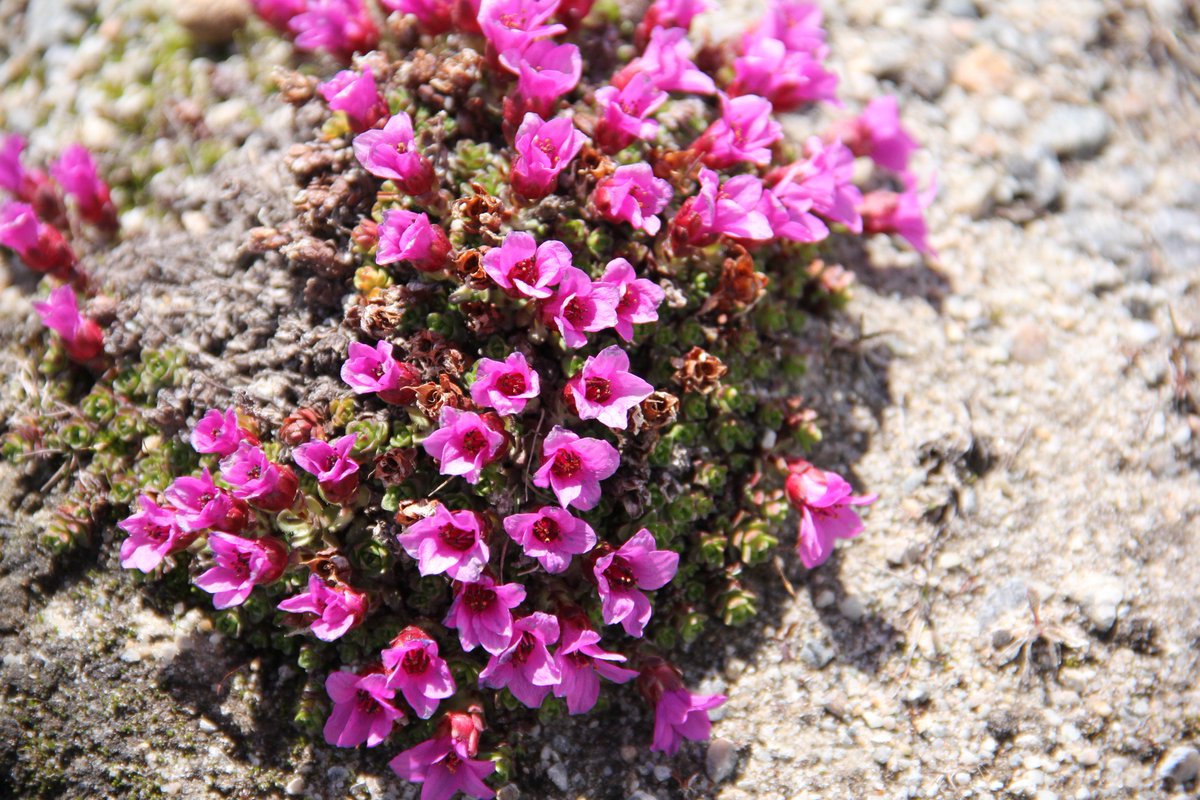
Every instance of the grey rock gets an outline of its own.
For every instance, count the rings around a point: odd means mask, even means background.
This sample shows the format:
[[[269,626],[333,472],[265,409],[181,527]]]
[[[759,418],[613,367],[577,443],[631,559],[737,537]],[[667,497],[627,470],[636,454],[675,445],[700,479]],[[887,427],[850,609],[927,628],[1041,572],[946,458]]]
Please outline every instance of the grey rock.
[[[715,738],[710,743],[706,752],[705,765],[707,775],[716,785],[731,777],[737,763],[737,749],[732,741],[722,738]]]
[[[521,793],[519,788],[514,784],[510,783],[500,788],[496,794],[497,800],[519,800]]]
[[[1093,106],[1058,105],[1051,110],[1038,127],[1034,138],[1038,144],[1044,146],[1060,157],[1069,158],[1088,158],[1097,154],[1107,142],[1111,132],[1111,123],[1106,113],[1100,108]]]
[[[57,43],[78,40],[87,29],[88,19],[75,4],[69,0],[29,0],[26,16],[26,34],[31,44],[43,49]]]
[[[1065,182],[1060,163],[1049,150],[1037,149],[1029,152],[1006,158],[1001,179],[997,183],[993,195],[997,205],[1005,208],[1005,215],[1019,222],[1026,222],[1049,210],[1055,210],[1060,203]]]
[[[654,778],[661,783],[671,780],[672,774],[671,768],[663,764],[654,766],[653,771]]]
[[[303,777],[298,776],[290,780],[285,787],[285,793],[290,796],[297,796],[302,794],[306,788],[306,784]]]
[[[973,0],[940,0],[938,7],[940,11],[951,16],[969,18],[979,18],[979,10]]]
[[[563,764],[559,763],[552,766],[547,770],[547,776],[554,785],[562,792],[566,792],[569,788],[569,775],[566,768]]]
[[[808,640],[803,644],[799,657],[807,665],[818,670],[822,669],[830,663],[834,657],[834,653],[832,649],[819,640]]]
[[[1177,746],[1164,755],[1157,768],[1157,774],[1160,780],[1167,782],[1173,786],[1182,786],[1192,783],[1200,774],[1200,751],[1190,746]]]
[[[1107,575],[1085,575],[1071,591],[1072,596],[1079,602],[1080,608],[1096,631],[1105,632],[1111,630],[1116,621],[1120,607],[1124,599],[1124,586],[1118,578]]]

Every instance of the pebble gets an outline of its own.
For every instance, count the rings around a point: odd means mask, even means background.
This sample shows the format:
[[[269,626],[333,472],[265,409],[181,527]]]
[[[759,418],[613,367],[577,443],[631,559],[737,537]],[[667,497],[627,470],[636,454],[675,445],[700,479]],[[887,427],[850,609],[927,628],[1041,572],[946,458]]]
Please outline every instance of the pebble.
[[[1079,602],[1082,611],[1096,631],[1105,633],[1111,630],[1117,619],[1119,610],[1125,596],[1123,582],[1118,578],[1108,575],[1093,574],[1080,577],[1078,585],[1070,592]]]
[[[710,743],[706,752],[705,765],[706,772],[710,780],[715,784],[719,784],[731,776],[736,766],[737,760],[737,749],[733,742],[724,738],[715,738]]]
[[[802,646],[799,657],[807,665],[818,670],[822,669],[830,663],[834,657],[834,651],[819,640],[807,640]]]
[[[1157,773],[1159,779],[1168,782],[1173,786],[1182,786],[1192,783],[1200,774],[1200,754],[1195,747],[1188,746],[1177,746],[1166,753],[1158,764]]]
[[[1019,363],[1029,365],[1036,364],[1044,360],[1048,351],[1048,339],[1045,328],[1035,322],[1027,320],[1020,324],[1013,335],[1010,347],[1010,353],[1013,360]]]
[[[1046,147],[1060,157],[1069,158],[1088,158],[1097,154],[1107,142],[1111,131],[1111,124],[1107,115],[1101,108],[1090,106],[1058,105],[1053,108],[1037,128],[1035,139],[1037,143]]]
[[[856,622],[862,620],[866,613],[866,607],[864,602],[858,597],[851,596],[844,599],[839,605],[839,610],[842,615],[848,619]]]
[[[306,787],[306,783],[303,777],[297,776],[290,780],[285,787],[285,793],[290,796],[297,796],[303,793]]]
[[[996,93],[1003,92],[1011,86],[1014,75],[1014,69],[1011,61],[1005,53],[990,44],[984,43],[975,47],[963,56],[955,63],[951,73],[951,81],[971,93]]]
[[[554,785],[562,792],[566,792],[569,788],[569,775],[566,768],[563,764],[559,763],[552,766],[546,772],[547,776]]]
[[[195,41],[206,44],[220,44],[230,41],[234,33],[246,25],[251,12],[250,3],[246,0],[185,0],[174,4],[175,19],[192,37]]]
[[[814,599],[814,606],[819,609],[825,609],[835,604],[836,600],[836,595],[831,591],[827,589],[819,592]]]
[[[661,783],[670,780],[672,776],[671,768],[665,765],[661,764],[655,766],[653,769],[653,774],[656,780]]]
[[[1096,766],[1100,760],[1100,753],[1098,749],[1094,747],[1088,747],[1080,750],[1075,760],[1082,766],[1087,767]]]

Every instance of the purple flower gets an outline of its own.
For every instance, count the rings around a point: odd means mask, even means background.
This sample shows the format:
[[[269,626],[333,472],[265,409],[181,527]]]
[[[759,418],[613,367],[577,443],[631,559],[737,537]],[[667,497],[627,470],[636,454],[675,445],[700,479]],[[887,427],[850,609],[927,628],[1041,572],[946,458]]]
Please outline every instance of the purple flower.
[[[652,613],[650,602],[642,590],[657,590],[672,580],[678,568],[679,554],[668,550],[658,550],[653,535],[644,527],[619,548],[597,559],[593,568],[593,572],[602,602],[602,613],[605,624],[621,623],[627,634],[639,638]]]
[[[144,494],[137,498],[141,510],[132,514],[119,522],[118,526],[130,535],[121,543],[120,561],[122,568],[139,570],[147,574],[156,568],[166,556],[184,549],[196,538],[196,534],[185,532],[178,524],[176,510],[160,507]]]
[[[546,122],[535,113],[527,113],[516,134],[514,144],[515,152],[511,167],[511,180],[513,189],[528,200],[537,200],[551,193],[559,175],[578,154],[588,138],[575,128],[571,119],[562,116]]]
[[[382,129],[368,130],[354,137],[353,150],[358,161],[366,170],[377,177],[393,180],[400,189],[410,195],[419,196],[429,192],[434,184],[435,176],[432,164],[420,151],[415,142],[412,121],[407,112],[400,112],[390,118]]]
[[[636,406],[654,391],[653,386],[629,371],[629,359],[627,353],[616,344],[603,349],[597,356],[588,357],[579,372],[570,379],[566,385],[564,392],[570,399],[576,414],[583,420],[596,419],[610,428],[623,430],[627,427],[629,410]]]
[[[490,45],[501,55],[502,62],[512,70],[511,54],[520,54],[537,40],[547,38],[566,31],[565,25],[557,24],[545,24],[555,13],[560,0],[491,0],[480,7],[479,24]]]
[[[503,362],[485,358],[480,359],[477,363],[476,377],[470,389],[472,399],[477,405],[495,409],[498,414],[505,416],[520,414],[530,400],[539,396],[540,390],[539,375],[530,367],[523,353],[513,352]]]
[[[759,208],[771,226],[775,236],[792,241],[807,243],[821,241],[829,235],[829,230],[826,224],[812,212],[813,204],[812,199],[803,192],[793,191],[789,182],[782,182],[773,189],[765,190],[762,195]]]
[[[818,469],[806,461],[798,459],[789,463],[789,473],[785,486],[788,499],[801,515],[797,546],[802,562],[806,568],[812,569],[826,561],[832,553],[835,540],[856,537],[863,529],[863,523],[851,506],[872,504],[878,495],[854,496],[849,484],[838,474]]]
[[[772,107],[769,101],[756,95],[744,95],[732,98],[722,95],[722,116],[711,124],[708,128],[692,146],[695,151],[703,153],[704,163],[715,169],[722,169],[744,162],[765,166],[771,162],[771,145],[782,137],[782,127],[772,116]]]
[[[397,540],[409,556],[418,560],[419,573],[424,576],[446,573],[452,579],[469,583],[479,580],[489,558],[489,549],[486,541],[485,524],[476,512],[465,510],[451,512],[439,503],[432,514],[409,526],[406,533],[397,536]]]
[[[0,138],[0,187],[16,197],[25,197],[30,180],[30,175],[21,162],[21,157],[27,144],[25,138],[16,134],[11,134]]]
[[[211,528],[229,530],[231,518],[243,519],[245,515],[244,506],[240,509],[235,506],[240,504],[225,491],[216,486],[206,466],[199,477],[184,476],[175,479],[164,492],[164,499],[175,509],[179,526],[184,531],[198,531]]]
[[[74,361],[84,363],[100,355],[103,351],[103,334],[97,323],[81,314],[78,309],[77,301],[73,288],[64,285],[52,290],[48,302],[33,302],[32,306],[41,318],[44,325],[58,333],[69,358]]]
[[[862,232],[862,219],[858,209],[862,201],[862,193],[853,183],[853,171],[854,157],[851,151],[839,141],[824,143],[816,137],[810,137],[806,144],[809,158],[775,171],[768,176],[772,194],[784,207],[801,205],[806,201],[811,202],[811,209],[828,220],[844,224],[854,233]]]
[[[638,683],[643,695],[655,705],[656,720],[651,750],[673,755],[677,753],[684,738],[695,741],[704,741],[710,737],[711,725],[707,712],[723,704],[726,699],[723,695],[695,695],[683,687],[678,670],[659,659],[652,659],[639,676]]]
[[[289,22],[296,16],[304,12],[306,5],[306,0],[250,0],[255,12],[267,22],[281,32],[289,32]]]
[[[516,698],[530,708],[539,708],[547,695],[561,680],[560,670],[546,647],[557,641],[559,636],[558,618],[542,612],[535,612],[514,622],[510,641],[501,652],[493,654],[479,676],[479,685],[494,688],[508,688]]]
[[[515,583],[497,585],[488,575],[482,575],[477,582],[460,584],[444,622],[449,627],[457,629],[463,651],[469,652],[481,645],[488,652],[494,654],[501,652],[507,647],[511,638],[513,621],[511,610],[521,604],[526,596],[525,587]]]
[[[706,0],[656,0],[651,5],[638,25],[639,40],[644,41],[646,36],[645,32],[650,32],[657,28],[677,28],[689,30],[694,18],[708,10],[710,6]]]
[[[880,190],[871,192],[866,195],[859,207],[863,221],[863,229],[869,233],[880,233],[897,234],[903,237],[919,252],[928,255],[937,255],[927,240],[927,229],[923,212],[930,204],[936,192],[936,184],[932,184],[926,191],[921,192],[916,188],[913,176],[906,174],[904,178],[906,189],[901,193]]]
[[[220,460],[221,477],[231,486],[233,496],[267,512],[275,513],[290,507],[295,500],[298,489],[298,481],[294,473],[289,467],[271,462],[259,447],[243,441],[233,453]]]
[[[587,522],[577,519],[563,509],[550,506],[545,506],[532,513],[517,514],[507,517],[503,523],[504,529],[512,539],[521,545],[525,555],[537,559],[549,573],[563,573],[569,566],[573,555],[579,555],[590,551],[596,544],[596,534]]]
[[[499,286],[512,296],[542,299],[550,297],[552,292],[550,287],[555,286],[561,278],[563,269],[572,266],[571,252],[562,242],[549,240],[537,245],[533,236],[529,233],[517,231],[508,234],[500,247],[487,250],[482,259],[484,271]]]
[[[378,90],[374,74],[369,68],[360,73],[352,70],[339,71],[333,78],[319,85],[319,91],[326,101],[331,111],[340,111],[345,113],[355,131],[364,131],[371,128],[388,114],[387,104]],[[409,131],[411,141],[411,124]]]
[[[528,46],[516,59],[518,70],[517,94],[522,102],[521,109],[527,113],[531,111],[543,117],[550,115],[557,100],[574,89],[578,83],[582,72],[582,60],[578,46],[571,44],[557,44],[549,40],[539,40]]]
[[[453,739],[448,735],[439,735],[401,753],[389,762],[389,766],[399,777],[415,783],[424,783],[420,800],[450,800],[457,791],[482,800],[493,798],[496,794],[482,781],[495,770],[495,764],[490,761],[473,759],[459,752]]]
[[[554,295],[543,306],[542,313],[547,322],[558,329],[567,347],[578,348],[587,343],[586,333],[599,331],[616,326],[618,297],[615,287],[598,282],[594,282],[582,271],[574,267],[564,267],[561,273],[562,277]]]
[[[387,675],[387,687],[394,689],[399,689],[408,703],[421,719],[429,719],[436,710],[440,700],[450,697],[456,692],[456,685],[446,661],[440,657],[437,643],[420,628],[409,625],[395,637],[388,648],[382,651],[381,659]]]
[[[700,193],[686,200],[672,222],[673,236],[694,246],[707,246],[723,235],[741,241],[765,241],[774,235],[767,215],[760,210],[764,191],[762,181],[755,175],[741,175],[731,178],[720,186],[718,173],[703,167],[699,173]]]
[[[191,446],[199,453],[212,453],[225,457],[235,452],[242,441],[246,441],[252,444],[258,444],[257,439],[240,428],[235,408],[231,407],[222,412],[216,409],[208,410],[194,428],[190,436]]]
[[[600,112],[595,129],[595,138],[598,146],[606,153],[616,153],[638,140],[652,141],[658,135],[659,123],[650,117],[669,97],[668,93],[655,87],[653,80],[645,73],[638,72],[621,88],[607,85],[594,93]]]
[[[768,99],[777,112],[791,111],[811,102],[824,101],[839,105],[836,95],[838,80],[835,74],[825,69],[821,62],[825,57],[827,48],[821,47],[814,53],[803,51],[790,51],[782,41],[756,36],[748,36],[743,54],[734,62],[735,79],[730,89],[732,95],[758,94]]]
[[[372,51],[378,44],[378,32],[365,5],[363,0],[306,0],[303,12],[292,17],[288,22],[288,28],[295,36],[295,45],[302,50],[323,50],[348,63],[355,53]]]
[[[214,595],[214,608],[222,609],[243,604],[256,585],[274,582],[281,576],[287,564],[288,554],[283,544],[274,538],[249,539],[215,531],[207,537],[216,564],[194,580],[196,586]]]
[[[650,40],[641,56],[637,57],[613,77],[612,84],[622,88],[639,73],[647,75],[658,89],[701,94],[715,94],[717,90],[712,78],[696,67],[692,60],[693,48],[687,37],[687,32],[683,27],[653,29]]]
[[[449,31],[453,26],[453,13],[455,0],[382,0],[382,5],[391,10],[414,15],[425,31],[431,35],[436,35]]]
[[[796,0],[775,0],[771,4],[768,13],[753,33],[757,36],[780,40],[785,44],[789,51],[814,53],[824,45],[826,34],[823,28],[823,12],[818,4]]]
[[[427,213],[397,209],[384,212],[382,221],[377,227],[379,239],[376,262],[382,265],[406,260],[413,268],[423,272],[436,272],[444,268],[451,248],[448,238],[441,227],[429,221]]]
[[[87,149],[77,143],[67,147],[50,168],[50,172],[58,183],[75,199],[80,216],[92,223],[111,230],[117,227],[117,210],[111,199],[109,186],[99,177],[95,163]]]
[[[471,484],[477,483],[484,468],[502,455],[507,445],[507,437],[501,425],[495,426],[486,418],[474,412],[462,411],[446,405],[442,410],[439,423],[440,427],[426,438],[423,443],[424,450],[439,463],[440,474],[461,476]]]
[[[645,162],[617,167],[613,174],[600,182],[595,189],[592,200],[597,210],[604,218],[614,222],[625,221],[653,236],[661,229],[661,221],[656,215],[666,207],[673,195],[670,184],[665,180],[655,177],[649,164]]]
[[[920,146],[903,127],[900,120],[897,102],[895,96],[886,96],[872,101],[859,117],[839,121],[832,126],[827,138],[839,139],[857,156],[871,157],[878,165],[901,174],[907,172],[910,155]]]
[[[562,633],[561,643],[555,653],[555,660],[561,674],[561,681],[553,690],[556,697],[565,697],[569,713],[573,715],[586,713],[594,707],[599,695],[600,676],[619,684],[626,683],[639,675],[636,671],[616,666],[613,662],[626,662],[625,656],[604,650],[598,646],[601,636],[589,626],[586,616],[581,610],[577,613],[560,617]]]
[[[329,586],[321,577],[314,573],[309,576],[307,591],[278,603],[278,609],[286,612],[305,615],[315,636],[322,641],[334,641],[361,623],[367,612],[368,600],[366,595],[346,585]],[[356,743],[340,746],[354,746]]]
[[[384,402],[401,404],[410,399],[404,390],[419,384],[419,376],[411,367],[396,360],[392,355],[393,347],[389,341],[378,341],[374,347],[356,342],[349,344],[347,359],[342,366],[340,372],[342,380],[349,385],[355,394],[377,393]]]
[[[359,483],[359,464],[349,456],[356,441],[356,434],[348,434],[330,442],[314,439],[295,448],[292,457],[296,464],[317,478],[322,493],[329,502],[343,505],[357,494]]]
[[[612,475],[620,464],[619,452],[608,442],[593,438],[582,438],[560,426],[555,426],[547,436],[543,444],[543,463],[534,475],[535,486],[552,488],[561,506],[565,509],[573,506],[582,510],[590,510],[598,504],[600,497],[600,482]]]
[[[22,202],[7,202],[0,210],[0,244],[15,251],[31,270],[48,273],[61,280],[72,280],[77,258],[73,251],[57,228],[38,219],[32,206]]]
[[[395,722],[404,719],[404,713],[393,705],[394,690],[386,685],[386,677],[380,672],[371,672],[361,675],[345,670],[330,673],[325,682],[326,690],[334,705],[324,727],[324,737],[328,743],[340,747],[355,747],[365,742],[368,747],[374,747],[388,737]]]
[[[598,285],[614,288],[619,298],[616,307],[617,323],[613,326],[621,338],[628,342],[633,340],[633,325],[658,321],[657,309],[665,297],[665,292],[658,285],[647,279],[638,278],[632,266],[625,258],[617,258],[610,261]]]

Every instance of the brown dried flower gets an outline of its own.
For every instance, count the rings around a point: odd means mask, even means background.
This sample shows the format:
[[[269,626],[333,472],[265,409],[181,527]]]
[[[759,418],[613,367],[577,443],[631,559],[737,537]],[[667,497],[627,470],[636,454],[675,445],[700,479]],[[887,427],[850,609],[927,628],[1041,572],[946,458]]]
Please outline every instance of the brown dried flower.
[[[395,448],[387,451],[377,456],[374,462],[374,477],[379,480],[386,486],[398,485],[406,480],[415,472],[417,453],[416,448]]]
[[[657,429],[673,423],[677,418],[679,403],[678,397],[668,392],[662,391],[655,391],[641,402],[639,407],[646,425],[649,429]]]
[[[718,358],[698,347],[693,347],[684,357],[672,359],[672,366],[677,367],[672,379],[683,388],[684,392],[706,394],[712,393],[719,385],[720,380],[729,370]]]

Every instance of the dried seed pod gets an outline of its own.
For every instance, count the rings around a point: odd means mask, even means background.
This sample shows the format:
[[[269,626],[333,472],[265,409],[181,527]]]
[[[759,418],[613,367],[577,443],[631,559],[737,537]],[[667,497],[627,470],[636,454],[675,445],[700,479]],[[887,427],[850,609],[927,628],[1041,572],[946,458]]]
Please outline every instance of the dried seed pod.
[[[465,233],[472,236],[480,236],[486,232],[498,236],[502,224],[508,215],[501,200],[489,194],[485,188],[478,184],[471,184],[475,194],[457,199],[452,206],[453,219],[460,222]]]
[[[734,245],[734,256],[725,259],[717,287],[711,298],[706,302],[702,311],[716,309],[722,311],[732,311],[746,308],[758,300],[763,294],[769,281],[767,276],[756,271],[753,259],[743,246]]]
[[[676,421],[678,415],[679,403],[678,397],[665,391],[655,391],[641,402],[639,407],[646,426],[650,429],[662,428]]]
[[[386,486],[393,486],[401,484],[413,474],[416,468],[417,452],[415,448],[395,448],[380,454],[374,459],[374,477]]]
[[[314,76],[305,75],[297,71],[289,70],[277,66],[272,73],[272,77],[280,92],[282,99],[289,104],[299,106],[304,104],[314,97],[317,89],[318,79]]]
[[[710,394],[719,386],[720,380],[728,371],[728,367],[716,357],[698,347],[693,347],[684,357],[672,359],[671,364],[677,368],[672,379],[688,393]]]

